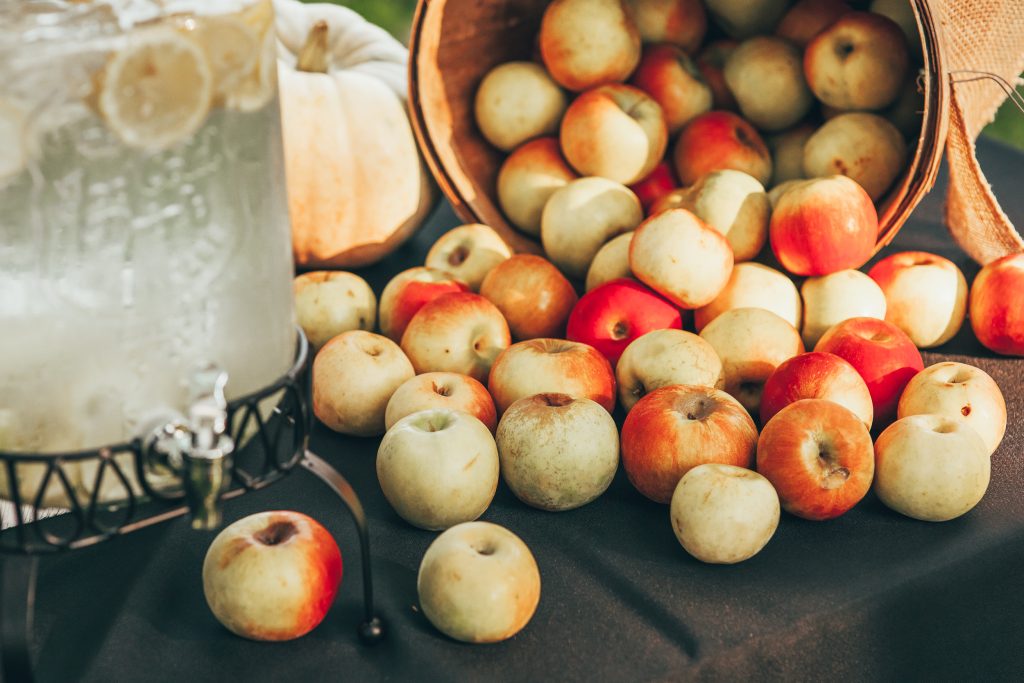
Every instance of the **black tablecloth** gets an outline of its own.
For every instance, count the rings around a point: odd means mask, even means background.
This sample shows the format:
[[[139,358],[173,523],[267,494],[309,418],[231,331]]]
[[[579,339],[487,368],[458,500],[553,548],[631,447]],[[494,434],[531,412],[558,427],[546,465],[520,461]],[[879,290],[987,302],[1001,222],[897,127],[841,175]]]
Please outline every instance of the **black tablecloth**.
[[[338,600],[325,622],[310,635],[290,643],[260,644],[233,636],[216,622],[203,601],[200,564],[214,534],[191,531],[182,519],[88,549],[43,560],[39,582],[36,652],[41,679],[51,681],[502,680],[651,680],[764,678],[809,679],[1021,679],[1024,674],[1024,469],[1021,458],[1024,360],[994,358],[978,345],[968,326],[939,351],[926,354],[926,364],[950,358],[975,363],[996,377],[1006,396],[1011,427],[993,459],[992,481],[985,499],[967,516],[942,525],[917,522],[888,511],[871,496],[839,520],[814,524],[785,515],[773,540],[758,556],[737,566],[707,566],[687,556],[670,529],[667,507],[648,502],[631,488],[621,471],[606,494],[593,504],[572,512],[548,513],[525,507],[503,485],[483,519],[509,527],[533,549],[542,575],[542,600],[530,625],[514,639],[492,646],[458,644],[435,631],[416,608],[415,576],[421,556],[437,534],[414,529],[395,516],[380,492],[373,467],[378,439],[345,438],[317,426],[311,446],[348,477],[363,499],[371,524],[373,558],[380,608],[391,628],[388,640],[371,650],[357,640],[361,592],[357,542],[352,523],[328,489],[306,472],[227,504],[227,521],[264,509],[295,509],[314,516],[337,535],[347,565]],[[978,269],[957,249],[941,225],[941,184],[899,235],[895,247],[932,250],[954,259],[971,279]],[[1024,226],[1024,197],[1018,187],[1024,155],[996,143],[981,142],[979,153],[1007,213]],[[444,205],[411,243],[365,275],[378,292],[392,273],[420,262],[439,232],[459,222]]]

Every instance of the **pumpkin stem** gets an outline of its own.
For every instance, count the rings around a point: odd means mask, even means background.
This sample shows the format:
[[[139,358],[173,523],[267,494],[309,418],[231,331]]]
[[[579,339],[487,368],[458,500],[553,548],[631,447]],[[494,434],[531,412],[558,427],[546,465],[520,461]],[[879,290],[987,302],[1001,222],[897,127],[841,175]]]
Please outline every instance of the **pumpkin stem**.
[[[296,68],[301,72],[326,73],[328,69],[327,47],[328,31],[328,25],[326,21],[320,20],[313,25],[301,50],[298,55]]]

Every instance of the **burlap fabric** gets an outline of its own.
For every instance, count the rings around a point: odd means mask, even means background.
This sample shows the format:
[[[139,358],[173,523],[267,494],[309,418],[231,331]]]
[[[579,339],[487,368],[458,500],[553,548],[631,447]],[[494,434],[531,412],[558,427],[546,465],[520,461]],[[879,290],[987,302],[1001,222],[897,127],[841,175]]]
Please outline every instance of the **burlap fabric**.
[[[1024,70],[1024,0],[916,0],[917,3],[927,3],[940,25],[939,44],[944,69],[952,84],[948,113],[949,121],[946,149],[950,180],[947,192],[946,223],[957,242],[974,260],[984,264],[1009,253],[1024,251],[1024,241],[1001,208],[976,158],[974,142],[981,131],[993,118],[998,108],[1008,98],[1006,84],[1017,86],[1019,74]]]

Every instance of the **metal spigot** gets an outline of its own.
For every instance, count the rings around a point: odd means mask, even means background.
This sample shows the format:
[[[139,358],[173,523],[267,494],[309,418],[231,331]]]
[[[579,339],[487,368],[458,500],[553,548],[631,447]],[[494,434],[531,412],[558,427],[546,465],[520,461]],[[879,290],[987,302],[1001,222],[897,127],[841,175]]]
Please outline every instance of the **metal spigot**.
[[[189,415],[188,420],[191,439],[190,447],[183,453],[183,473],[185,497],[191,513],[191,525],[193,529],[210,530],[218,528],[222,521],[220,498],[222,492],[229,483],[234,443],[227,431],[227,403],[224,390],[229,375],[221,368],[212,363],[199,368],[191,377]]]

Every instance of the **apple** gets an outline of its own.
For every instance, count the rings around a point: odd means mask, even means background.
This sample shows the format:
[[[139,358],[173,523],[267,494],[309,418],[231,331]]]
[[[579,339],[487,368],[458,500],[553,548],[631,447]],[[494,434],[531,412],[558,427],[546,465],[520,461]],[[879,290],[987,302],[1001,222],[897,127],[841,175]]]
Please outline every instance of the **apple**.
[[[784,407],[802,399],[823,399],[832,401],[849,409],[870,429],[873,421],[873,405],[871,395],[865,382],[855,368],[845,360],[831,353],[811,352],[798,355],[781,363],[765,382],[760,403],[760,420],[762,425],[766,424]]]
[[[1024,356],[1024,309],[1019,305],[1024,286],[1024,254],[1013,253],[985,264],[974,280],[970,293],[970,323],[977,338],[987,349],[1003,355]]]
[[[765,477],[748,469],[725,464],[708,463],[693,468],[680,479],[671,499],[670,512],[673,529],[679,542],[690,555],[703,562],[719,564],[734,564],[748,559],[760,552],[774,534],[780,520],[780,502],[773,486]]]
[[[652,207],[664,196],[676,189],[677,183],[670,165],[662,160],[651,173],[639,182],[628,187],[635,193],[640,201],[645,214],[650,215]]]
[[[806,47],[808,43],[822,31],[831,25],[842,16],[852,11],[848,4],[843,0],[798,0],[789,9],[775,28],[775,35],[788,41],[801,48]]]
[[[804,78],[801,54],[795,46],[785,40],[769,36],[759,36],[744,41],[732,52],[725,65],[723,73],[727,85],[737,101],[740,111],[748,121],[763,130],[776,131],[785,129],[799,122],[811,108],[813,98]]]
[[[284,641],[301,637],[315,628],[325,617],[335,599],[343,574],[342,556],[337,544],[329,532],[312,518],[294,511],[268,511],[250,515],[231,524],[218,534],[206,553],[202,570],[203,587],[206,601],[217,620],[236,635],[259,641]]]
[[[669,209],[647,219],[635,230],[629,253],[630,268],[636,277],[679,307],[688,309],[697,308],[708,304],[725,288],[733,267],[733,253],[725,236],[685,209]]]
[[[509,328],[502,314],[490,301],[479,295],[467,292],[445,294],[425,305],[411,320],[404,333],[401,345],[417,373],[436,371],[451,372],[468,375],[479,381],[485,380],[495,357],[511,343]]]
[[[573,286],[552,263],[541,257],[529,254],[517,254],[497,266],[489,273],[480,289],[480,293],[494,304],[506,318],[513,338],[519,340],[543,337],[563,337],[567,318],[578,298]]]
[[[670,385],[650,392],[638,401],[629,412],[623,424],[620,438],[622,464],[629,480],[640,493],[656,502],[669,503],[680,479],[694,467],[707,463],[717,463],[748,467],[752,466],[757,442],[757,429],[749,414],[737,401],[723,391],[709,387],[685,385]]]
[[[731,169],[746,172],[763,184],[767,183],[772,173],[772,160],[768,149],[758,133],[749,123],[732,112],[724,111],[711,111],[692,120],[681,131],[673,151],[673,157],[677,176],[684,185],[692,185],[702,176],[715,170]]]
[[[873,0],[870,6],[870,11],[887,17],[897,24],[903,32],[907,40],[910,56],[920,62],[922,53],[921,35],[913,8],[910,2],[902,0]]]
[[[574,509],[593,501],[609,487],[618,468],[619,454],[618,430],[615,422],[604,406],[586,398],[579,398],[559,393],[540,393],[517,400],[503,414],[496,433],[496,440],[503,478],[516,497],[528,505],[548,511],[560,511]]]
[[[661,197],[653,204],[647,215],[649,217],[653,216],[669,209],[678,208],[685,208],[685,204],[690,193],[690,188],[677,187],[672,190]]]
[[[592,399],[609,412],[614,408],[616,392],[615,377],[608,360],[594,348],[583,343],[559,339],[534,339],[514,344],[500,354],[494,363],[489,376],[488,387],[500,415],[519,399],[541,393],[556,393]]]
[[[748,261],[756,257],[763,247],[767,238],[771,209],[770,202],[762,184],[744,172],[728,169],[710,172],[699,179],[697,183],[680,195],[679,207],[686,209],[724,235],[733,252],[735,261]]]
[[[823,276],[806,279],[801,287],[804,312],[802,335],[806,348],[813,348],[828,329],[845,320],[857,317],[886,318],[886,297],[876,282],[867,275],[857,270],[847,269]]]
[[[941,415],[927,414],[905,417],[893,423],[879,437],[875,446],[875,491],[882,503],[895,511],[912,518],[924,521],[947,521],[963,515],[975,507],[984,495],[990,481],[991,461],[987,447],[976,431],[963,421]]]
[[[527,233],[536,236],[540,236],[542,211],[550,196],[556,191],[578,176],[563,159],[557,137],[544,137],[527,142],[509,155],[501,165],[497,179],[497,194],[499,203],[505,215],[514,226]]]
[[[788,512],[804,519],[820,521],[838,517],[854,507],[868,493],[874,473],[874,452],[870,433],[860,418],[844,406],[827,399],[808,398],[789,404],[776,414],[763,428],[757,446],[757,470],[771,482],[778,494],[783,508]]]
[[[395,341],[400,341],[407,325],[412,318],[425,304],[446,293],[469,291],[469,287],[464,283],[445,271],[424,267],[414,267],[398,273],[385,286],[380,298],[379,323],[381,333]]]
[[[531,62],[514,61],[501,64],[490,70],[481,81],[474,100],[474,112],[475,120],[481,132],[490,143],[502,151],[510,151],[530,139],[556,133],[567,105],[565,95],[541,65]]]
[[[440,530],[478,518],[489,506],[496,492],[499,475],[499,460],[496,446],[490,431],[484,423],[466,412],[446,409],[429,409],[410,414],[396,422],[384,435],[377,452],[376,471],[383,495],[398,515],[413,526],[429,530]]]
[[[724,312],[712,321],[701,331],[700,336],[713,347],[723,364],[724,390],[734,397],[753,415],[759,414],[763,384],[782,362],[805,351],[799,334],[793,326],[774,313],[760,308],[736,308]]]
[[[996,382],[980,368],[957,362],[940,362],[926,368],[914,376],[903,391],[898,404],[897,414],[898,418],[921,414],[935,414],[961,421],[972,427],[982,439],[990,455],[996,451],[1005,433],[1007,421],[1005,400]]]
[[[567,327],[567,339],[587,344],[595,348],[614,366],[625,349],[634,339],[653,330],[682,327],[681,313],[671,302],[645,286],[633,280],[621,279],[611,281],[599,286],[582,296],[570,315]]]
[[[632,273],[629,266],[629,250],[634,232],[630,231],[619,235],[603,245],[594,257],[588,270],[585,282],[585,290],[588,292],[601,285],[616,279],[632,278]]]
[[[919,348],[929,348],[946,343],[959,331],[966,313],[968,288],[964,275],[953,262],[940,256],[924,252],[900,252],[889,256],[875,264],[867,273],[884,292],[886,300],[885,319],[902,329]]]
[[[847,360],[858,372],[865,381],[871,394],[876,424],[886,425],[895,417],[898,402],[903,390],[916,373],[923,369],[923,362],[919,352],[912,342],[898,327],[886,321],[873,318],[860,317],[848,319],[830,328],[817,343],[814,350],[833,353]]]
[[[469,286],[472,291],[477,291],[489,271],[512,255],[512,251],[500,236],[490,227],[480,224],[466,224],[451,229],[439,237],[428,252],[425,263],[426,267],[445,271]]]
[[[571,91],[581,91],[601,84],[624,81],[633,71],[639,61],[641,53],[641,39],[630,13],[621,0],[554,0],[545,9],[538,37],[541,55],[545,66],[555,81]]]
[[[814,126],[809,124],[802,124],[767,138],[766,141],[771,151],[773,160],[773,175],[770,183],[774,188],[787,181],[805,178],[803,166],[804,146],[807,140],[816,130]]]
[[[468,522],[453,527],[438,536],[428,548],[421,562],[417,579],[417,589],[421,610],[435,628],[456,640],[474,643],[498,642],[510,638],[526,626],[535,612],[540,596],[540,575],[535,559],[526,544],[517,536],[503,527],[485,522]]]
[[[858,183],[844,176],[839,175],[805,181],[783,194],[771,216],[769,235],[772,250],[782,266],[792,274],[808,276],[826,275],[841,270],[860,267],[871,257],[874,251],[878,229],[877,213],[870,197]]]
[[[735,264],[725,289],[709,304],[695,310],[694,315],[695,328],[699,332],[712,321],[727,310],[752,307],[766,309],[776,314],[795,328],[799,329],[801,318],[801,297],[792,281],[784,273],[758,263],[745,262]]]
[[[428,409],[439,408],[464,411],[472,415],[485,424],[491,432],[495,431],[497,420],[496,409],[492,398],[483,384],[469,376],[446,372],[428,372],[408,379],[396,389],[387,405],[385,415],[385,425],[388,430],[397,422],[408,415]]]
[[[335,337],[324,346],[314,359],[312,374],[313,389],[312,393],[314,414],[329,428],[340,433],[361,436],[375,436],[385,432],[385,413],[388,402],[397,388],[415,374],[413,365],[396,343],[383,336],[359,330],[352,330]]]
[[[354,330],[372,331],[376,324],[377,300],[373,291],[364,279],[352,273],[341,271],[314,271],[298,275],[293,282],[296,317],[315,353],[332,338],[343,332]]]
[[[578,278],[584,277],[591,262],[600,248],[614,236],[635,229],[643,219],[643,210],[637,196],[624,185],[604,178],[587,177],[575,180],[553,193],[544,208],[542,219],[541,238],[545,253],[561,270],[571,277]]]
[[[625,411],[629,412],[638,400],[650,392],[665,386],[679,384],[705,386],[721,389],[724,384],[723,364],[712,346],[702,338],[689,332],[676,329],[664,329],[649,332],[639,337],[627,346],[618,361],[615,371],[619,400]]]
[[[841,17],[818,34],[806,47],[804,54],[804,71],[808,83],[815,96],[825,104],[843,110],[877,110],[886,107],[896,99],[908,73],[909,57],[906,39],[899,27],[890,18],[867,12],[850,12]]]
[[[724,65],[732,51],[737,47],[738,43],[732,40],[719,40],[709,43],[701,52],[697,58],[696,64],[713,93],[713,109],[735,111],[737,108],[737,104],[725,81],[723,73]]]
[[[712,91],[694,62],[682,49],[673,45],[659,44],[646,46],[640,63],[630,80],[631,84],[648,94],[661,108],[669,135],[675,135],[689,120],[712,109]]]
[[[707,20],[704,6],[700,0],[630,0],[636,25],[644,43],[670,43],[678,46],[688,53],[692,53],[702,42],[707,26]]]
[[[668,135],[662,110],[657,102],[640,89],[624,84],[608,84],[585,91],[571,103],[563,118],[560,129],[561,150],[569,164],[582,175],[603,177],[627,185],[638,182],[650,173],[664,157]]]
[[[873,201],[879,200],[902,171],[906,160],[906,146],[902,134],[885,118],[871,113],[855,112],[840,114],[825,123],[807,139],[804,146],[803,169],[806,177],[822,177],[838,174],[850,177],[863,187]]]
[[[719,26],[731,37],[741,39],[756,35],[769,33],[786,11],[788,0],[705,0],[708,12]]]

